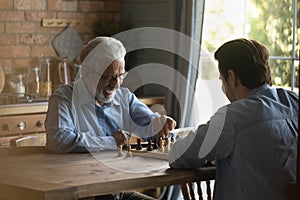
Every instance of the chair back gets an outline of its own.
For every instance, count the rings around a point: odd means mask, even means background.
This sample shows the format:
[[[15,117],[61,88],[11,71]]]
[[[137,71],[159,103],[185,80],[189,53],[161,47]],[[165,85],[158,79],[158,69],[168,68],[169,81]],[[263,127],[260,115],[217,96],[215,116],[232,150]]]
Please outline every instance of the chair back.
[[[46,144],[46,134],[37,134],[39,135],[34,135],[22,136],[14,138],[10,140],[10,146],[14,147],[19,146],[45,146]]]

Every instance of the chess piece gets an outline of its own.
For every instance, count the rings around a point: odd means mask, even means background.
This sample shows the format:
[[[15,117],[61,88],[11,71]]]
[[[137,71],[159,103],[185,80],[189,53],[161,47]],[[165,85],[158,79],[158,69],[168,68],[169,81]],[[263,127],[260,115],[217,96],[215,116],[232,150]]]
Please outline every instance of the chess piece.
[[[169,138],[165,138],[165,144],[164,153],[169,153],[170,149],[170,145]]]
[[[153,149],[158,149],[157,138],[154,138],[153,141],[153,145],[152,143]]]
[[[136,149],[138,150],[142,150],[141,139],[139,138],[137,138],[137,145]]]
[[[152,151],[152,146],[150,138],[148,141],[147,151]]]
[[[128,145],[127,153],[127,157],[132,157],[131,147],[132,146]]]
[[[172,147],[175,141],[174,137],[172,135],[170,142],[170,149],[172,149]]]
[[[119,145],[118,148],[118,152],[117,156],[119,157],[123,156],[122,147],[122,145]]]
[[[164,149],[163,142],[162,138],[159,138],[159,143],[158,141],[159,145],[158,150],[162,152],[164,152]]]

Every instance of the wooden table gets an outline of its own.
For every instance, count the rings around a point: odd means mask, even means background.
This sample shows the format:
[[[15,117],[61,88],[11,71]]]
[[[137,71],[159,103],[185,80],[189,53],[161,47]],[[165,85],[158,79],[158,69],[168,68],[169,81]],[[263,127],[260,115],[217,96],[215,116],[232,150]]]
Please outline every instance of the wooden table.
[[[214,179],[215,173],[215,169],[212,167],[203,168],[195,170],[179,170],[169,169],[167,161],[157,159],[138,157],[126,157],[126,151],[124,157],[117,157],[117,152],[113,151],[109,152],[103,152],[92,154],[88,153],[68,154],[55,154],[44,151],[44,147],[10,147],[0,149],[0,199],[12,200],[23,199],[28,199],[32,200],[41,199],[76,199],[86,197],[118,192],[159,187],[178,184],[200,180],[205,180]]]

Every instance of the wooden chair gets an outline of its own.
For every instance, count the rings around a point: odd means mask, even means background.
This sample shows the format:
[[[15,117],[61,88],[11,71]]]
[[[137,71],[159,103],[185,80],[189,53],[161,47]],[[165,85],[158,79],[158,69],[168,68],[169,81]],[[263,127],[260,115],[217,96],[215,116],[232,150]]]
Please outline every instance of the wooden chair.
[[[194,190],[194,186],[196,185],[198,197],[199,200],[203,200],[203,193],[201,187],[201,183],[199,180],[198,182],[182,184],[181,185],[182,194],[184,198],[184,200],[194,200],[196,199],[196,195]],[[211,200],[212,199],[211,192],[210,184],[210,180],[206,180],[206,188],[207,200]]]
[[[16,137],[10,140],[10,145],[11,147],[22,146],[45,146],[46,142],[46,134],[38,134],[34,135],[31,135]]]

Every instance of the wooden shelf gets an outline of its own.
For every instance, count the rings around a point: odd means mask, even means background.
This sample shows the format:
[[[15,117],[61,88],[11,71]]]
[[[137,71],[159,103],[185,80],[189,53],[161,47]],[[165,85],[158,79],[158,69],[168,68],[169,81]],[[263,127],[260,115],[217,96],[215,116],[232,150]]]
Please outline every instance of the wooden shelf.
[[[148,106],[153,106],[151,105],[158,104],[165,105],[165,98],[163,97],[140,97],[139,100],[140,100],[145,104]]]
[[[13,104],[0,105],[0,116],[11,115],[20,115],[24,114],[41,113],[46,113],[48,108],[48,102],[37,102],[33,103],[29,103]]]

